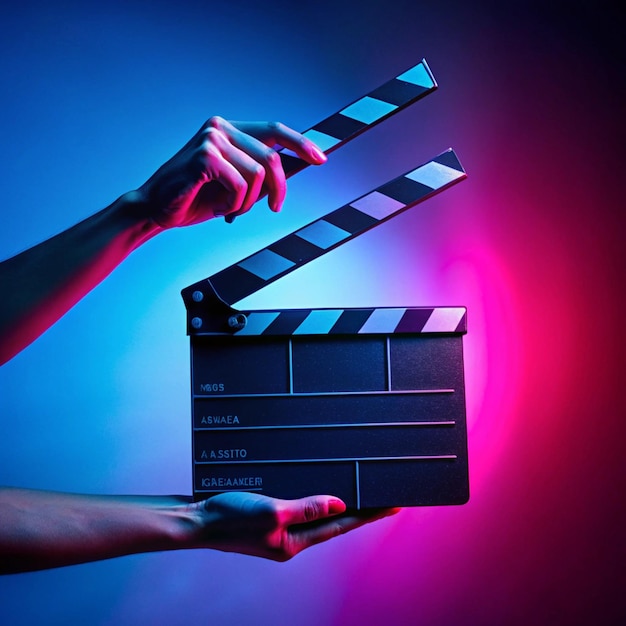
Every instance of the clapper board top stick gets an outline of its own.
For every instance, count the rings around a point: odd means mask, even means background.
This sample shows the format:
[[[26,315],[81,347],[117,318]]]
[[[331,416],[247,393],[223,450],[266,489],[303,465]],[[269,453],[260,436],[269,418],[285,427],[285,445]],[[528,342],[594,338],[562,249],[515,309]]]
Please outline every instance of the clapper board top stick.
[[[252,491],[280,498],[295,498],[318,493],[333,494],[343,499],[350,508],[461,504],[469,498],[462,336],[466,331],[465,307],[380,307],[345,309],[298,309],[239,311],[231,305],[292,271],[467,177],[454,151],[449,150],[229,267],[183,290],[191,348],[194,498],[201,499],[226,491]]]
[[[325,154],[330,154],[362,133],[435,91],[438,86],[425,58],[419,63],[322,121],[301,134],[316,143]],[[278,148],[283,168],[287,178],[309,166],[307,162],[301,159],[293,152],[284,148]],[[236,218],[226,215],[226,221],[231,222]]]

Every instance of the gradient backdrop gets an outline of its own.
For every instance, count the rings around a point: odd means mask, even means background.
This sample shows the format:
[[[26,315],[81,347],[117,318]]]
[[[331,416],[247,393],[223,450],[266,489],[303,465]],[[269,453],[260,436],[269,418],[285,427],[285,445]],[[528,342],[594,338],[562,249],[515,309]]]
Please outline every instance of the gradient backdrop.
[[[233,119],[278,119],[302,131],[426,56],[441,87],[438,92],[339,151],[324,168],[310,169],[291,181],[286,209],[277,217],[261,205],[231,226],[217,222],[166,234],[148,243],[43,337],[0,370],[0,482],[11,485],[99,493],[191,493],[188,343],[180,288],[205,277],[452,146],[468,170],[469,180],[249,298],[244,304],[253,308],[397,305],[467,305],[470,329],[465,341],[472,500],[463,507],[413,509],[313,549],[284,565],[215,551],[156,554],[0,579],[0,622],[7,625],[54,624],[378,625],[617,624],[626,616],[624,317],[624,198],[618,190],[624,174],[624,29],[615,10],[581,1],[541,9],[541,3],[372,1],[188,2],[27,2],[0,10],[0,161],[2,165],[0,252],[5,258],[76,222],[142,182],[214,113]]]

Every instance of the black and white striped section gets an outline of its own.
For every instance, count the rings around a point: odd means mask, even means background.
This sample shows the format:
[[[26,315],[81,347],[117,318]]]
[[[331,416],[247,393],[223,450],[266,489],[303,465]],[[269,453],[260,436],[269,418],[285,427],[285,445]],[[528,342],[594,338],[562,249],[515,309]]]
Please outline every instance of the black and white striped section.
[[[467,330],[466,307],[397,307],[393,308],[383,307],[382,308],[322,309],[297,309],[270,311],[258,311],[244,312],[247,318],[247,322],[244,328],[234,334],[242,336],[312,335],[401,334],[407,333],[414,334],[464,334]]]
[[[365,131],[436,90],[438,86],[426,60],[422,59],[418,64],[412,67],[351,104],[301,134],[316,143],[326,155],[330,153]],[[309,166],[307,162],[302,160],[295,152],[280,146],[278,150],[286,177],[288,178]],[[226,215],[225,220],[230,224],[236,219],[236,215]]]
[[[425,58],[418,64],[397,76],[353,103],[304,132],[303,135],[314,142],[327,154],[333,151],[366,130],[431,93],[438,87]],[[305,168],[309,165],[288,149],[281,149],[280,153],[285,173],[289,176]]]
[[[225,302],[231,305],[305,264],[422,201],[466,178],[466,174],[455,153],[450,149],[424,164],[385,184],[302,228],[236,264],[219,272],[208,279],[218,296]],[[198,283],[196,288],[201,289],[203,283]]]

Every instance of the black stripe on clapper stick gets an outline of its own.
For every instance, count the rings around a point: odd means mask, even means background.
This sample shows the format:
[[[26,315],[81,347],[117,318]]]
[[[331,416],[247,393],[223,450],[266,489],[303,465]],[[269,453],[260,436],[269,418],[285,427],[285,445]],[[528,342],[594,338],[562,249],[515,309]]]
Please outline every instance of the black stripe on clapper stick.
[[[459,182],[467,176],[455,152],[451,148],[436,157],[332,212],[314,221],[258,252],[200,282],[186,288],[183,293],[186,304],[190,305],[193,292],[205,292],[209,286],[223,303],[231,305],[327,252],[360,235],[368,230]]]
[[[302,133],[306,137],[318,145],[325,154],[329,154],[357,136],[436,90],[438,86],[426,60],[422,59],[419,63],[312,127]],[[281,147],[279,153],[284,171],[287,179],[310,165],[292,151]],[[228,223],[232,223],[236,216],[232,215],[225,218]]]

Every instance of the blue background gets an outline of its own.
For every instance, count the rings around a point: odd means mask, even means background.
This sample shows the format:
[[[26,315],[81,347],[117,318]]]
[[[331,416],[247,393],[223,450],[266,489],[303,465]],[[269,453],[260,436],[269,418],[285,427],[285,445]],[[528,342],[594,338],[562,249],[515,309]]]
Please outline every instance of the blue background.
[[[467,305],[470,331],[465,341],[472,497],[465,507],[413,509],[313,549],[284,564],[207,551],[146,555],[0,579],[0,621],[4,624],[424,624],[611,624],[624,617],[625,504],[623,357],[624,203],[619,184],[625,160],[623,24],[607,7],[580,2],[544,9],[540,3],[293,2],[28,2],[0,10],[0,161],[2,169],[0,252],[5,258],[75,223],[141,183],[214,113],[230,119],[277,119],[302,131],[426,56],[439,83],[440,91],[334,154],[323,168],[310,168],[293,179],[283,213],[272,215],[262,203],[230,227],[221,221],[166,233],[140,249],[46,334],[0,370],[0,482],[9,485],[93,493],[191,493],[191,470],[188,345],[180,289],[213,273],[452,146],[468,169],[469,180],[241,302],[251,308],[431,305]]]

